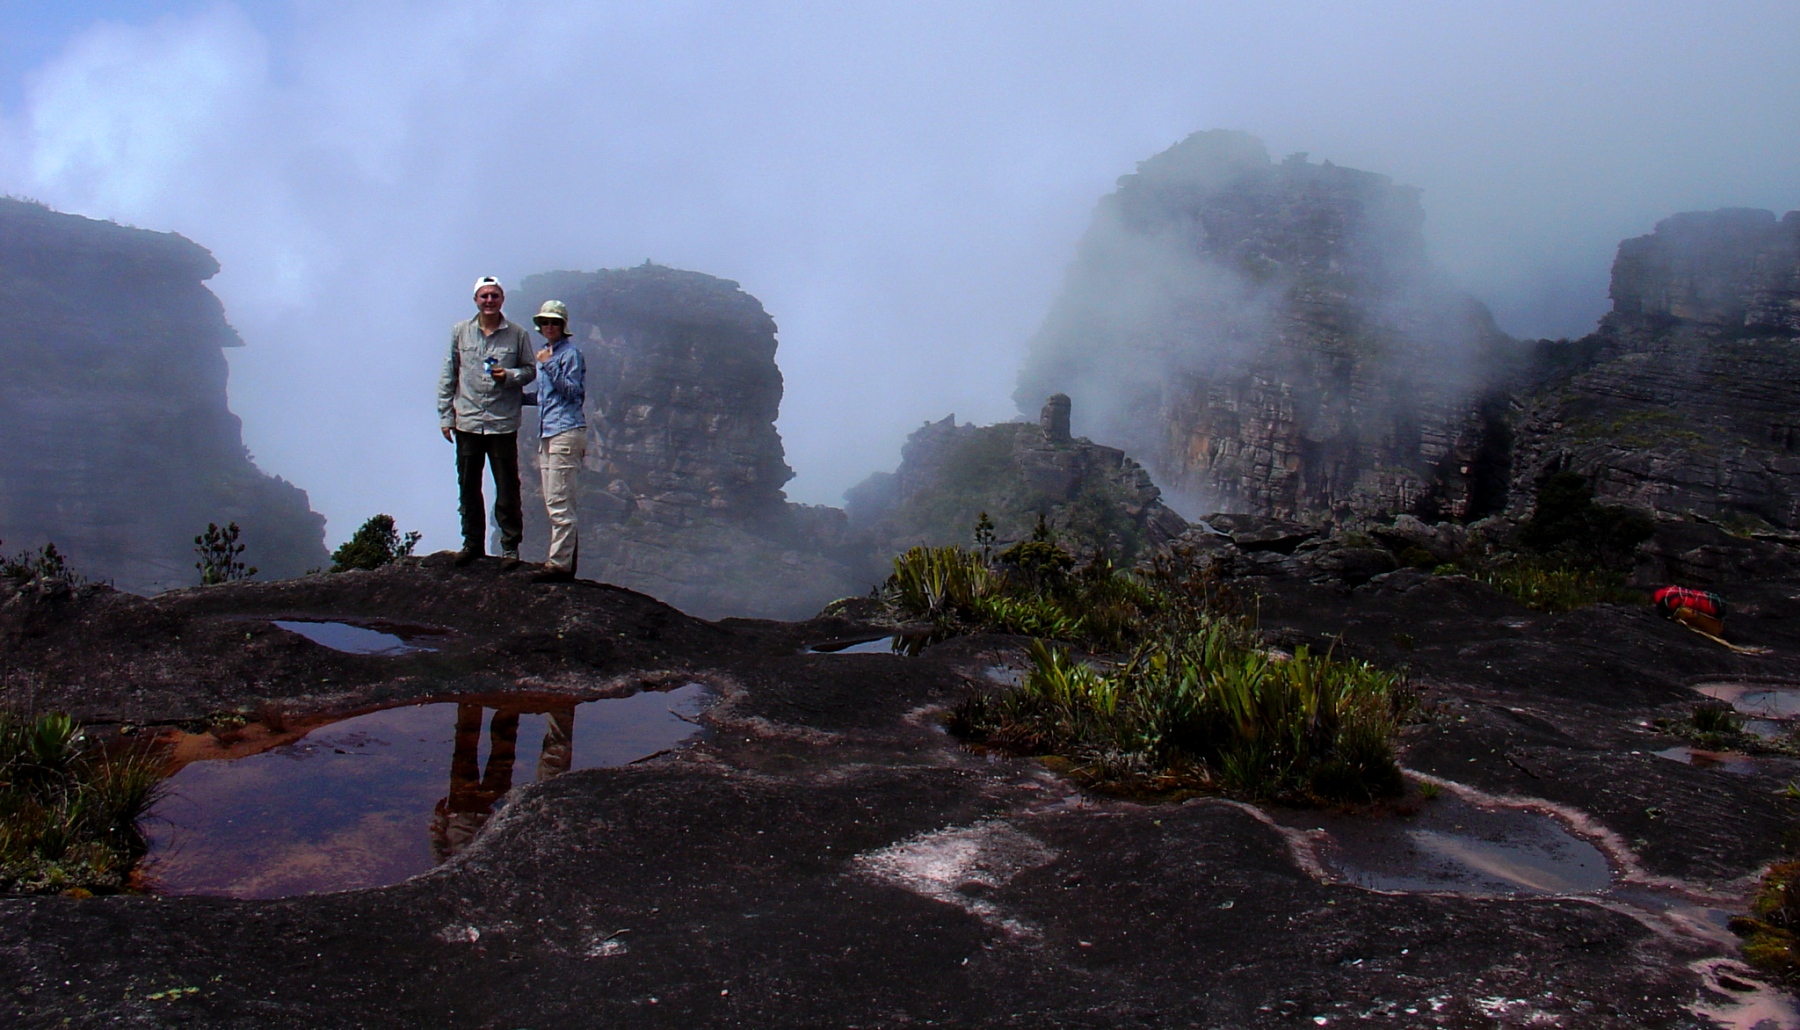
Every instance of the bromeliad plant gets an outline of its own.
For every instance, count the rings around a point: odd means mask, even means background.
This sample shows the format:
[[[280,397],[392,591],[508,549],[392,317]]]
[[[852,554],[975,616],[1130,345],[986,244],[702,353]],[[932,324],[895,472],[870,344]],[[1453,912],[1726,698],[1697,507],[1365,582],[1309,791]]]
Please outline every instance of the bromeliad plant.
[[[1402,685],[1397,677],[1364,663],[1298,650],[1290,658],[1260,646],[1255,632],[1241,621],[1219,617],[1185,633],[1162,636],[1142,644],[1124,663],[1104,672],[1074,657],[1066,648],[1039,640],[1031,648],[1031,668],[1020,687],[994,697],[982,696],[967,701],[951,722],[969,736],[1027,754],[1062,756],[1079,776],[1097,785],[1172,790],[1222,791],[1252,798],[1359,802],[1400,793],[1401,782],[1393,748]]]
[[[1057,757],[1080,777],[1097,786],[1154,791],[1196,790],[1295,801],[1359,802],[1400,793],[1401,780],[1393,749],[1400,713],[1410,695],[1398,677],[1363,663],[1298,649],[1291,657],[1267,648],[1250,621],[1240,617],[1208,573],[1169,555],[1140,571],[1121,571],[1101,556],[1079,567],[1042,526],[1034,538],[1002,551],[992,564],[962,547],[916,548],[897,558],[884,595],[896,613],[932,623],[932,639],[978,629],[1032,635],[1029,672],[1018,688],[973,694],[951,714],[951,727],[963,736],[1026,754]],[[1115,664],[1084,661],[1071,646],[1118,656]]]
[[[155,756],[139,751],[107,756],[98,744],[82,735],[72,719],[58,712],[28,717],[0,711],[0,890],[31,892],[69,891],[108,892],[123,889],[133,866],[146,850],[138,819],[159,798],[160,768]]]

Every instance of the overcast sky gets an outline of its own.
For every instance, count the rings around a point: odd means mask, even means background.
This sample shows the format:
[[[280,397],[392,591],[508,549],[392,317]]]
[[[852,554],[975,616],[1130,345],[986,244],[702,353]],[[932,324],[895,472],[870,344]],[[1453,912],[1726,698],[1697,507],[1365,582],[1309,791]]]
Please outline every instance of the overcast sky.
[[[1298,150],[1422,188],[1434,256],[1518,335],[1582,335],[1601,312],[1615,244],[1676,211],[1733,206],[1800,208],[1800,3],[1733,3],[1001,3],[461,3],[0,0],[0,190],[73,212],[181,233],[212,249],[225,269],[211,282],[249,346],[232,354],[231,403],[259,465],[307,488],[334,545],[376,510],[426,532],[427,548],[455,546],[455,495],[450,448],[438,436],[432,394],[450,323],[467,315],[473,278],[660,262],[740,281],[776,318],[786,390],[781,419],[796,500],[828,504],[870,471],[894,466],[904,435],[928,418],[1005,419],[1024,343],[1045,313],[1094,202],[1138,162],[1198,128],[1237,128],[1262,136],[1276,156]]]

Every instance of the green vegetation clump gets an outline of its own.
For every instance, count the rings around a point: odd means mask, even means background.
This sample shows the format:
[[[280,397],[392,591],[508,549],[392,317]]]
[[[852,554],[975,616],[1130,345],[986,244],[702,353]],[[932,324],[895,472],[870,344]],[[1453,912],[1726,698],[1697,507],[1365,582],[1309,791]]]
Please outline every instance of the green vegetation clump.
[[[1144,628],[1165,600],[1143,577],[1118,569],[1108,557],[1098,556],[1077,568],[1077,558],[1058,544],[1042,515],[1032,536],[984,561],[983,553],[958,546],[914,547],[894,559],[894,571],[878,593],[893,614],[901,618],[929,623],[933,627],[921,645],[967,632],[990,631],[1074,641],[1102,651],[1129,647],[1142,637]],[[991,529],[978,522],[977,537],[986,552],[991,545]]]
[[[201,586],[216,585],[252,577],[259,571],[239,559],[246,547],[238,542],[240,528],[233,521],[224,529],[210,522],[205,531],[194,538],[195,551],[199,558],[194,567],[201,573]]]
[[[1640,604],[1648,600],[1643,592],[1628,588],[1623,574],[1615,571],[1575,565],[1567,565],[1535,557],[1526,556],[1472,570],[1470,574],[1526,606],[1541,611],[1560,613],[1598,603]]]
[[[1780,737],[1766,737],[1746,731],[1744,717],[1728,705],[1710,702],[1696,705],[1689,717],[1680,719],[1658,718],[1653,724],[1658,731],[1683,739],[1702,750],[1791,755],[1800,754],[1800,741],[1791,735]]]
[[[0,890],[36,893],[65,891],[114,892],[124,888],[131,869],[147,848],[136,821],[159,797],[160,774],[153,757],[141,751],[108,757],[97,743],[81,734],[73,720],[61,713],[46,713],[30,718],[0,711]]]
[[[1301,802],[1361,802],[1399,795],[1403,786],[1394,753],[1399,678],[1362,662],[1341,660],[1299,649],[1290,657],[1259,646],[1258,635],[1244,622],[1220,616],[1186,632],[1161,635],[1140,647],[1122,664],[1104,672],[1073,657],[1067,649],[1039,640],[1032,643],[1032,667],[1019,688],[966,705],[957,720],[981,740],[1029,754],[1052,754],[1070,761],[1070,771],[1096,785],[1217,792]]]
[[[1731,929],[1744,939],[1743,954],[1750,964],[1765,971],[1779,975],[1790,982],[1800,979],[1800,941],[1796,937],[1796,930],[1800,928],[1800,860],[1775,863],[1764,876],[1752,903],[1750,916],[1734,918],[1730,923]]]
[[[79,582],[82,578],[70,570],[64,557],[52,543],[47,543],[36,552],[23,551],[12,558],[0,557],[0,577],[19,583],[27,583],[37,579]]]
[[[364,522],[355,532],[352,537],[333,552],[331,572],[336,573],[355,569],[372,570],[390,563],[399,558],[411,556],[422,534],[411,530],[403,535],[398,532],[393,517],[386,514],[376,514]]]
[[[1630,508],[1596,503],[1588,480],[1576,473],[1565,471],[1548,475],[1539,483],[1534,514],[1520,528],[1517,541],[1525,547],[1523,553],[1502,552],[1487,558],[1465,558],[1456,563],[1434,567],[1434,573],[1465,574],[1497,589],[1527,607],[1557,614],[1598,603],[1641,604],[1648,600],[1643,592],[1626,587],[1627,573],[1637,547],[1655,533],[1652,519]],[[1409,551],[1401,554],[1402,563],[1424,558]]]
[[[958,547],[916,548],[899,557],[881,596],[896,615],[931,622],[933,640],[976,629],[1032,635],[1029,672],[1017,688],[973,693],[950,715],[950,727],[962,736],[1025,754],[1044,756],[1091,786],[1158,793],[1194,791],[1303,802],[1360,802],[1399,794],[1402,784],[1393,748],[1407,692],[1398,677],[1368,665],[1298,649],[1291,657],[1267,648],[1250,622],[1237,615],[1209,575],[1166,555],[1144,571],[1122,571],[1102,557],[1079,567],[1041,523],[1037,534],[984,563],[979,553]],[[1077,657],[1070,644],[1120,658],[1099,666]]]

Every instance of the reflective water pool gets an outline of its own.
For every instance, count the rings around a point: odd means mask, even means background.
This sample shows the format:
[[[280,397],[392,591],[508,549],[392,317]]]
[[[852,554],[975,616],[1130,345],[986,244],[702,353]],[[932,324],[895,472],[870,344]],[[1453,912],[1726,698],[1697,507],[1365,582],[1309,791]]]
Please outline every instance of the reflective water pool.
[[[199,733],[173,742],[172,755],[201,757],[181,765],[168,781],[169,793],[144,823],[152,844],[144,872],[151,889],[164,893],[269,898],[391,884],[429,869],[465,846],[515,786],[575,769],[624,765],[672,748],[699,731],[694,719],[707,697],[703,685],[689,684],[673,691],[578,703],[545,699],[439,701],[381,710],[317,726],[299,736],[279,725],[226,732],[228,746]],[[246,742],[265,748],[240,758],[230,751]]]
[[[1582,894],[1603,891],[1612,883],[1613,871],[1604,854],[1592,844],[1570,833],[1556,818],[1528,809],[1477,806],[1447,793],[1423,804],[1415,814],[1375,815],[1325,812],[1276,814],[1278,820],[1291,827],[1325,832],[1319,855],[1329,870],[1349,882],[1376,890],[1440,892],[1493,896]]]
[[[318,644],[341,652],[357,654],[398,655],[420,651],[431,651],[436,649],[422,643],[412,642],[397,634],[341,622],[321,621],[275,620],[272,625],[301,635]]]

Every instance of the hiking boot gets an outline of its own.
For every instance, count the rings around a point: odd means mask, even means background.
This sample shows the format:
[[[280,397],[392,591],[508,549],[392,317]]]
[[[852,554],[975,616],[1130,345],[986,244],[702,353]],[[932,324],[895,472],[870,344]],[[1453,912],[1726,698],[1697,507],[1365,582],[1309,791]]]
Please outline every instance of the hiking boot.
[[[535,573],[530,577],[533,583],[564,583],[573,582],[576,578],[573,570],[567,569],[552,565],[546,565],[542,570]]]
[[[502,552],[501,559],[501,565],[503,569],[510,570],[516,568],[521,564],[521,560],[516,549],[509,549]]]
[[[471,564],[478,558],[483,556],[482,552],[466,547],[456,553],[453,564],[457,567],[465,567]]]

